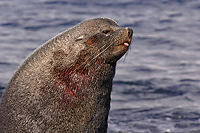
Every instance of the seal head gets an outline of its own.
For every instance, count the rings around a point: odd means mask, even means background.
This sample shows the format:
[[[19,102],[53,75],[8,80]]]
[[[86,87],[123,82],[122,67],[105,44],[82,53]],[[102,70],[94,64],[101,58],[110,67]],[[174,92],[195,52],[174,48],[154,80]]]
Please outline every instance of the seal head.
[[[0,127],[3,132],[102,132],[107,132],[107,122],[110,106],[110,96],[112,88],[112,82],[115,74],[116,62],[128,51],[133,33],[132,29],[119,27],[115,21],[107,18],[97,18],[83,22],[68,30],[60,34],[44,44],[30,55],[19,68],[15,73],[9,83],[3,95],[2,102],[0,106]]]

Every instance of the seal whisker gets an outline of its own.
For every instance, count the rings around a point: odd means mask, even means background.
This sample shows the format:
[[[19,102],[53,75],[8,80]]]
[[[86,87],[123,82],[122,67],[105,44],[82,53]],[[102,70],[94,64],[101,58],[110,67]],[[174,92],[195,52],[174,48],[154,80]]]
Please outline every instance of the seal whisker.
[[[89,63],[86,64],[84,68],[88,66],[86,65],[88,65],[95,59],[108,49],[112,44],[111,42],[111,44],[107,46],[104,50],[99,53],[93,58],[91,59]],[[100,49],[105,46],[105,45],[100,48]],[[99,51],[99,50],[98,49],[98,51]],[[93,55],[94,55],[94,54],[93,53]],[[92,57],[92,56],[91,55],[91,57]]]
[[[94,52],[95,53],[90,56],[87,60],[85,60],[84,62],[79,65],[79,67],[73,71],[75,71],[80,68],[80,67],[83,66],[85,63],[88,63],[84,67],[83,69],[85,69],[87,67],[87,65],[89,65],[93,60],[96,59],[98,56],[100,56],[103,52],[105,52],[113,43],[110,44],[106,47],[106,45],[104,45],[102,47],[100,47],[100,49],[96,50],[99,51],[102,50],[105,47],[105,49],[96,55],[95,57],[93,57],[96,54],[96,52]],[[92,59],[90,57],[93,57]],[[90,62],[88,62],[90,60]],[[91,59],[91,60],[90,59]]]

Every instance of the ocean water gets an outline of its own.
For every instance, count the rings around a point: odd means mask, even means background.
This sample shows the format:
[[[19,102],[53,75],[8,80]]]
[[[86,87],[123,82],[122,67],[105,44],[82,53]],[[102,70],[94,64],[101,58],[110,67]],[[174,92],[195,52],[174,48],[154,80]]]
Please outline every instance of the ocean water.
[[[131,48],[125,56],[118,62],[116,74],[113,87],[111,107],[109,118],[108,133],[115,133],[120,132],[127,133],[200,133],[200,14],[200,0],[104,0],[99,1],[85,0],[8,0],[0,0],[0,98],[8,82],[17,68],[30,53],[39,46],[59,33],[87,19],[99,17],[108,17],[117,21],[120,26],[133,28],[134,32]]]

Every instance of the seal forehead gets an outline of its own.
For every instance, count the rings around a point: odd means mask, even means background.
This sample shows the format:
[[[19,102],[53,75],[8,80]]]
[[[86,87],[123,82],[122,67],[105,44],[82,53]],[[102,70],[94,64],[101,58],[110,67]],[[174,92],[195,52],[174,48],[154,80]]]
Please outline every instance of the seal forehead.
[[[93,28],[95,30],[101,29],[103,27],[119,27],[117,23],[113,20],[108,18],[97,18],[89,20],[88,20],[82,23],[81,26],[86,26],[88,28]]]
[[[70,32],[74,38],[74,40],[78,41],[87,39],[92,36],[96,34],[101,32],[101,31],[105,29],[109,29],[114,30],[119,28],[118,24],[113,20],[108,18],[95,18],[93,19],[87,20],[81,23],[73,28],[73,32],[71,29],[71,32]]]
[[[95,21],[99,22],[105,25],[106,24],[107,25],[118,26],[118,25],[114,20],[107,18],[98,18],[93,20],[97,20]]]
[[[97,24],[104,24],[102,25],[106,24],[115,26],[119,26],[118,25],[114,20],[107,18],[93,18],[95,19],[91,19],[86,21],[84,21],[88,23],[89,22],[93,22]],[[84,23],[85,22],[83,22],[83,23]]]

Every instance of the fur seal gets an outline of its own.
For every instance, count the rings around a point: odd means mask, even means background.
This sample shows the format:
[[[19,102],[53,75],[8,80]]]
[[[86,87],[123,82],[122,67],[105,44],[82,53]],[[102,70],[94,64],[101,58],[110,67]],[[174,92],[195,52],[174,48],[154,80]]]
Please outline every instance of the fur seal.
[[[110,96],[112,88],[112,83],[114,75],[115,75],[116,63],[127,51],[131,42],[133,31],[131,28],[120,28],[115,21],[107,18],[97,18],[95,19],[87,20],[58,35],[44,44],[32,53],[17,70],[11,79],[3,95],[0,107],[0,126],[1,132],[100,132],[102,133],[107,131],[107,122],[110,106]]]

